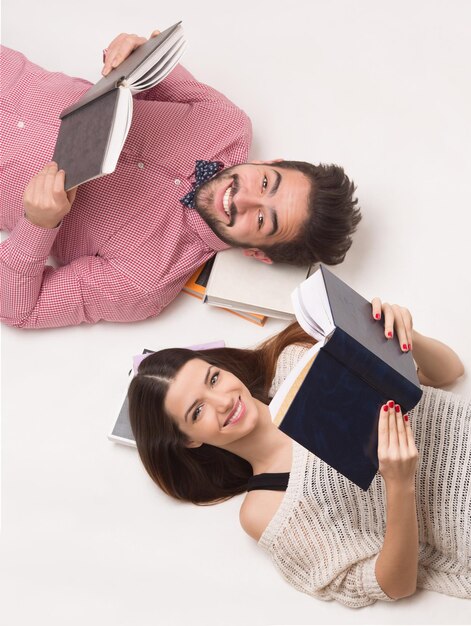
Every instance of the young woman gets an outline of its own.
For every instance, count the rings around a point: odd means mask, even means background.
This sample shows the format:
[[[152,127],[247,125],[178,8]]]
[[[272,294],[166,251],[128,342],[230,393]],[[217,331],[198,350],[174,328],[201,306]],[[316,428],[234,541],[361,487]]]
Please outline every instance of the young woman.
[[[420,403],[406,416],[392,398],[380,411],[378,434],[379,473],[366,493],[292,440],[274,426],[266,403],[312,340],[296,323],[255,350],[223,349],[199,352],[182,349],[165,349],[144,359],[129,389],[131,423],[143,464],[155,482],[170,496],[199,504],[214,503],[247,491],[240,512],[241,526],[269,552],[284,577],[298,589],[324,600],[335,599],[353,608],[369,605],[378,600],[394,600],[411,595],[420,587],[471,599],[471,404],[450,393],[431,388],[449,384],[464,372],[458,356],[444,344],[413,331],[409,310],[374,299],[372,305],[373,318],[384,321],[385,336],[390,339],[395,335],[404,351],[412,350],[424,392]]]

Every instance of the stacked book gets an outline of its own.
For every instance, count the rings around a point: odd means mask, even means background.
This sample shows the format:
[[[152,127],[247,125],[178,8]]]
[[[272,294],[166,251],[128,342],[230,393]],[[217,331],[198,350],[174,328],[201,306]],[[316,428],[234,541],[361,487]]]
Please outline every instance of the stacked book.
[[[197,270],[184,285],[183,291],[198,298],[211,305],[224,308],[232,313],[261,326],[265,323],[267,316],[290,321],[296,318],[290,294],[297,285],[307,278],[310,272],[310,267],[297,267],[280,263],[269,265],[244,256],[240,249],[231,249],[220,252]]]

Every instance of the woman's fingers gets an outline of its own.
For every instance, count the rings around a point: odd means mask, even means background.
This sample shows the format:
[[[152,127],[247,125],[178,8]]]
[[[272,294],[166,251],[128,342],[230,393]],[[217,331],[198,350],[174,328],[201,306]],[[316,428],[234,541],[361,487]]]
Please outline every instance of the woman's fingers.
[[[378,426],[378,455],[388,449],[389,443],[389,409],[388,405],[383,405],[380,410]]]
[[[382,304],[380,298],[376,297],[371,301],[372,309],[372,315],[374,319],[379,320],[381,319],[382,315]]]
[[[394,337],[395,329],[395,320],[394,311],[392,307],[389,303],[383,303],[384,328],[384,334],[387,339],[391,339]]]
[[[392,400],[382,407],[378,427],[378,451],[379,471],[387,483],[401,485],[409,484],[414,477],[417,464],[418,453],[407,417],[403,417],[401,407]]]
[[[372,315],[375,320],[383,320],[384,328],[384,334],[387,339],[391,339],[396,335],[402,351],[406,352],[412,349],[413,322],[411,314],[409,310],[396,304],[390,304],[386,302],[382,303],[378,297],[374,297],[371,303],[372,307]]]

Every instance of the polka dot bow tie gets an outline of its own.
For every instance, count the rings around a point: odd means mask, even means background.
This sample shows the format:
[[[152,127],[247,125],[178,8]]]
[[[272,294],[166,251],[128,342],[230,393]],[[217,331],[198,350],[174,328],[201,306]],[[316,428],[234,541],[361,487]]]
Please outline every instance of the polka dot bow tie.
[[[216,161],[214,162],[202,160],[197,160],[194,174],[195,178],[195,182],[193,184],[193,189],[182,198],[179,200],[183,205],[190,208],[195,208],[194,204],[196,191],[201,185],[209,180],[219,171],[224,167],[223,163]]]

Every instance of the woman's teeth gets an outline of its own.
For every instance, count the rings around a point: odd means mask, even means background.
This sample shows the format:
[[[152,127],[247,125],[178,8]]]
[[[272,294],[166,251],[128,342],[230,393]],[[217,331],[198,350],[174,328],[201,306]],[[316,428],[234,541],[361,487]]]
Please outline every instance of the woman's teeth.
[[[229,420],[228,419],[224,425],[225,426],[226,426],[238,420],[242,411],[242,402],[239,400],[235,411]]]

